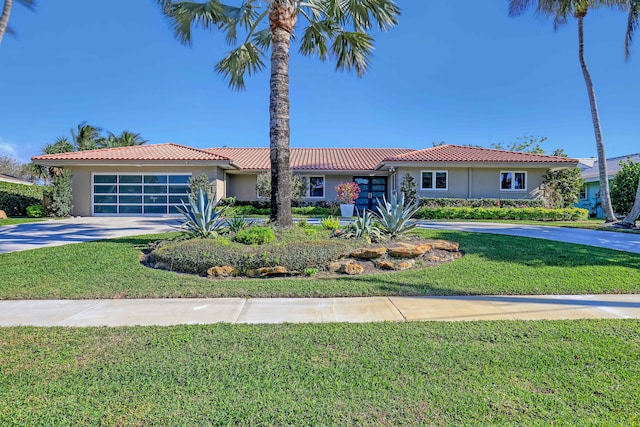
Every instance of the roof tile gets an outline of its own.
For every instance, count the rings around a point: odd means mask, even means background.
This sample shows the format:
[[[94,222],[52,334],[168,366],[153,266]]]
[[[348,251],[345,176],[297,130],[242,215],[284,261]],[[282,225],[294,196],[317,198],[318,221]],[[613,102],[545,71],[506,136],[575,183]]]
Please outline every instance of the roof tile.
[[[450,145],[443,145],[415,151],[395,156],[391,156],[384,159],[385,162],[504,162],[527,163],[577,163],[577,160],[565,157],[551,156],[527,153],[508,151],[466,146]]]
[[[228,158],[217,154],[194,148],[171,143],[165,143],[161,144],[151,144],[136,146],[110,148],[94,150],[78,151],[65,153],[46,155],[41,155],[32,157],[33,161],[44,160],[127,160],[142,161],[146,160],[155,161],[161,160],[170,161],[184,161],[231,160]]]

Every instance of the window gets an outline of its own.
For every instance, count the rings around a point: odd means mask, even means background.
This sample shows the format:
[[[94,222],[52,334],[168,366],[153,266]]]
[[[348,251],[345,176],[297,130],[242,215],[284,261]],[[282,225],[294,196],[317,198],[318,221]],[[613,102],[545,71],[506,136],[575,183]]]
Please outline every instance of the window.
[[[309,198],[324,198],[324,194],[325,180],[324,176],[308,176],[309,184]]]
[[[583,184],[580,189],[579,192],[579,198],[580,200],[584,200],[587,199],[587,191],[586,184]]]
[[[503,191],[519,191],[526,190],[526,172],[506,171],[502,171],[500,174],[500,189]]]
[[[421,190],[448,190],[448,171],[421,171]]]

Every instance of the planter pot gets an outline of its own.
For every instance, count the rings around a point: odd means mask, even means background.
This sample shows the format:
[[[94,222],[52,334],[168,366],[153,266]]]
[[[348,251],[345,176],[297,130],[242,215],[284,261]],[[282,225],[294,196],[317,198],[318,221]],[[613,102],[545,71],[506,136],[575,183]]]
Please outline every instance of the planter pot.
[[[342,217],[352,217],[354,212],[354,209],[355,205],[353,204],[340,204],[341,214]]]

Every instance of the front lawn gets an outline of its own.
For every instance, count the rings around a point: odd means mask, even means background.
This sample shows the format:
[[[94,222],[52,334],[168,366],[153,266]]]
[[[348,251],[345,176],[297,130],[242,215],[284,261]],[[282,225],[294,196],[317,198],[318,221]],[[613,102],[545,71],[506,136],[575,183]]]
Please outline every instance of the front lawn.
[[[51,218],[39,218],[19,217],[9,217],[11,218],[4,219],[0,219],[0,227],[2,226],[9,225],[27,223],[34,222],[38,222],[42,221],[51,220]]]
[[[149,268],[140,263],[141,250],[150,242],[169,235],[142,236],[68,245],[0,255],[0,299],[113,298],[189,297],[318,297],[341,296],[410,295],[539,294],[634,293],[640,293],[640,255],[631,253],[537,239],[441,230],[418,230],[421,237],[457,241],[466,255],[459,260],[428,269],[380,274],[334,278],[257,279],[233,279],[215,280]]]
[[[242,325],[106,328],[0,328],[0,426],[47,425],[377,425],[637,425],[640,402],[640,320],[583,320],[577,321],[423,323]]]
[[[640,234],[640,229],[628,229],[615,227],[609,224],[605,224],[603,219],[592,218],[587,220],[567,221],[539,221],[517,220],[437,220],[432,222],[467,222],[500,223],[521,225],[519,224],[570,228],[575,228],[601,231],[620,232],[625,233]]]

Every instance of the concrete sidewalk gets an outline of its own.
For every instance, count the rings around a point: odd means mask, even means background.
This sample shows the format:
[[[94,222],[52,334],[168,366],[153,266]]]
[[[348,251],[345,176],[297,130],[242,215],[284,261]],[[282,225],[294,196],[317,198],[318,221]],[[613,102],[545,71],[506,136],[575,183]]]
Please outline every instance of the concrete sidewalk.
[[[0,326],[98,326],[161,325],[227,323],[286,323],[420,321],[521,320],[549,320],[591,318],[640,318],[640,294],[622,295],[608,295],[540,296],[473,296],[330,298],[252,298],[178,299],[64,300],[38,300],[0,301]]]

